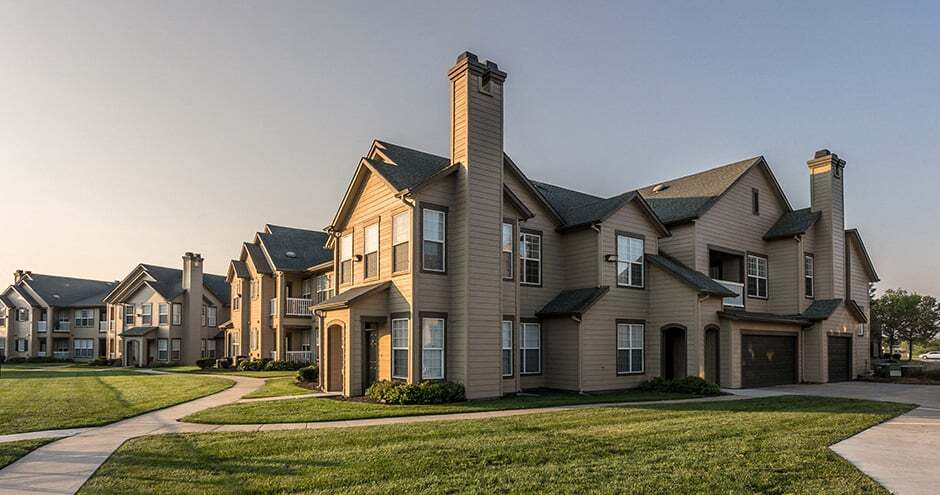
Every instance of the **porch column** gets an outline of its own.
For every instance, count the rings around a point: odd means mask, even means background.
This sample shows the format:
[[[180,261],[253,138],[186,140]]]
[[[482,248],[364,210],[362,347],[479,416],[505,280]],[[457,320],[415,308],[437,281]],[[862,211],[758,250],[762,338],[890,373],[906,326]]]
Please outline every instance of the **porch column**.
[[[275,294],[276,300],[274,317],[271,323],[274,325],[275,339],[275,343],[274,348],[276,352],[276,356],[278,360],[286,360],[286,348],[284,341],[286,337],[285,329],[283,325],[282,317],[285,311],[286,297],[287,291],[285,278],[283,272],[277,272],[275,280],[276,281]]]
[[[46,356],[51,358],[53,350],[53,336],[54,324],[53,322],[54,312],[52,308],[48,308],[46,311],[46,332],[45,336],[46,342]]]

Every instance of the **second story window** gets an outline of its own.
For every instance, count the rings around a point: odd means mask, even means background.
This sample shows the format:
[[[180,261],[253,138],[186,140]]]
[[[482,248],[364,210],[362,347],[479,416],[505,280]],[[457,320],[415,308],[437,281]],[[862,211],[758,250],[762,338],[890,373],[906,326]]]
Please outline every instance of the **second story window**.
[[[514,253],[513,249],[514,243],[514,225],[505,221],[502,225],[501,238],[502,275],[504,279],[512,279],[514,270]]]
[[[209,306],[207,309],[207,323],[209,327],[217,327],[217,308],[214,306]]]
[[[393,273],[406,272],[409,268],[409,259],[410,217],[408,212],[403,212],[393,217],[392,228],[392,257]]]
[[[444,272],[446,264],[446,255],[445,251],[446,243],[446,213],[440,210],[425,208],[422,211],[423,219],[422,224],[423,228],[422,247],[422,265],[424,270],[439,272]]]
[[[352,234],[345,234],[340,240],[339,250],[340,258],[340,264],[339,268],[340,274],[340,285],[350,284],[352,281],[353,269],[353,265],[352,261],[353,257],[353,239]]]
[[[760,194],[758,189],[752,189],[752,215],[760,215],[760,203],[759,199]]]
[[[526,285],[541,285],[541,269],[542,255],[541,242],[542,238],[541,234],[530,232],[523,232],[520,236],[520,256],[521,262],[520,283]]]
[[[124,304],[124,320],[126,325],[135,325],[135,306],[132,304]]]
[[[376,223],[366,227],[364,231],[364,256],[365,270],[364,278],[369,279],[378,277],[379,263],[378,255],[379,249],[379,225]]]
[[[766,257],[748,254],[747,257],[747,295],[750,297],[762,298],[766,299],[768,296],[768,261]]]
[[[148,325],[152,324],[152,304],[141,304],[141,325]]]
[[[81,310],[76,310],[75,315],[75,321],[76,327],[90,327],[94,325],[94,318],[92,310],[88,309]]]
[[[174,303],[172,306],[172,325],[181,325],[182,315],[182,304],[178,303]]]
[[[29,309],[25,308],[17,308],[16,313],[16,321],[24,322],[25,321],[29,321]]]
[[[617,285],[623,287],[644,288],[644,240],[640,238],[617,233],[616,239],[617,249]]]
[[[165,325],[169,323],[169,309],[167,303],[160,303],[158,306],[158,324]]]
[[[332,294],[332,276],[329,274],[326,274],[316,277],[316,303],[320,303],[328,299]]]
[[[309,300],[312,299],[313,291],[313,286],[316,281],[312,278],[307,278],[302,281],[302,287],[301,298]]]
[[[202,306],[201,313],[201,326],[204,326],[203,327],[207,325],[207,307],[204,303]]]
[[[814,258],[811,256],[804,256],[804,283],[805,297],[810,298],[814,298]]]

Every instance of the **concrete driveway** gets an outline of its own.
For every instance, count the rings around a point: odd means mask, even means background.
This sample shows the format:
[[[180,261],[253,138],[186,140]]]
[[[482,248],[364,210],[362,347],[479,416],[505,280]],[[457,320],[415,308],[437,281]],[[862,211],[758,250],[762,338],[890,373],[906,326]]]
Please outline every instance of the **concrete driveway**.
[[[850,398],[915,404],[919,407],[906,414],[860,433],[831,447],[831,449],[894,493],[901,495],[932,494],[940,493],[940,386],[895,384],[863,382],[844,382],[830,384],[781,386],[763,389],[747,389],[731,391],[736,394],[755,397],[788,394]]]

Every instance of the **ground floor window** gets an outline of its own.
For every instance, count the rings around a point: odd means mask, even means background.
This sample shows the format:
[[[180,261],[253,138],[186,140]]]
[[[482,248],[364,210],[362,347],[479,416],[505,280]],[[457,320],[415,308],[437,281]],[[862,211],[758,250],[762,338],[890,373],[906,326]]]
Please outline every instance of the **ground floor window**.
[[[94,343],[93,339],[74,339],[73,344],[73,354],[75,358],[92,358],[94,354]]]
[[[409,320],[405,318],[391,320],[392,342],[392,378],[399,379],[407,379],[408,375],[408,324]]]
[[[638,373],[642,373],[644,369],[644,333],[645,325],[637,323],[618,323],[616,332],[617,348],[617,374]]]
[[[502,372],[503,376],[513,376],[513,362],[512,321],[503,320],[501,328],[501,348]]]
[[[256,329],[252,329],[250,332],[250,350],[254,351],[258,350],[259,346],[259,331]]]
[[[17,339],[15,344],[15,348],[16,352],[28,352],[28,342],[30,342],[26,339]]]
[[[216,341],[213,339],[202,339],[202,345],[201,354],[202,358],[216,358]]]
[[[445,321],[443,318],[424,318],[422,322],[422,344],[423,348],[422,357],[422,379],[444,379],[444,355]]]
[[[539,323],[526,322],[521,324],[522,329],[520,351],[521,349],[521,374],[536,374],[541,373],[541,363],[542,359],[541,350],[541,329]]]
[[[168,339],[158,339],[158,355],[157,359],[161,361],[168,361]]]
[[[179,361],[181,358],[181,339],[171,339],[171,361]]]

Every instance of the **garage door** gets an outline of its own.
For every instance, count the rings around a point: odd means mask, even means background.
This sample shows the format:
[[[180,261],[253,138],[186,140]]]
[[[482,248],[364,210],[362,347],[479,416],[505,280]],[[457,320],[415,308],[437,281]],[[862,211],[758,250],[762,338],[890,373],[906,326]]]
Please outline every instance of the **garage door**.
[[[742,386],[746,388],[771,386],[797,383],[797,336],[781,335],[753,335],[743,334],[742,339]]]
[[[828,339],[828,366],[829,382],[834,382],[847,381],[851,379],[851,347],[852,339],[849,337],[834,337],[830,336]]]

